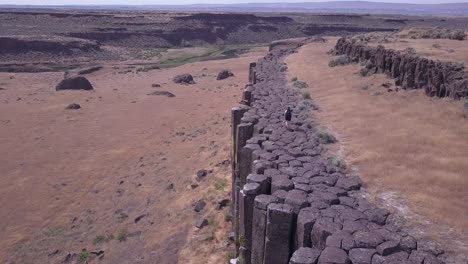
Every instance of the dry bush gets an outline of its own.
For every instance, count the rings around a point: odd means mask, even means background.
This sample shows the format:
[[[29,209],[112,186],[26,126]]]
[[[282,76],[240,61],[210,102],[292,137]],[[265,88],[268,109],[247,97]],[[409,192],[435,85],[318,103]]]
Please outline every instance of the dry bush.
[[[342,55],[334,59],[329,62],[329,67],[333,67],[341,65],[346,65],[352,62],[349,56],[345,55]]]

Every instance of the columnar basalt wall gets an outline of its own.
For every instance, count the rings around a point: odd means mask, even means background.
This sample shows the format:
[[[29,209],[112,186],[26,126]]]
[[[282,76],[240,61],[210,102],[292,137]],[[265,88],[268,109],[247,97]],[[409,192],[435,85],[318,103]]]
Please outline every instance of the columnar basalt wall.
[[[334,54],[339,55],[347,55],[355,62],[364,62],[371,73],[384,73],[395,79],[395,83],[405,89],[424,89],[427,96],[448,97],[458,99],[468,96],[468,72],[466,72],[462,64],[437,61],[425,58],[390,49],[386,49],[382,46],[374,47],[369,46],[364,43],[347,38],[340,38],[337,42],[334,50]]]
[[[371,264],[394,263],[444,263],[449,258],[434,242],[424,240],[418,241],[393,223],[393,218],[387,210],[376,207],[360,195],[361,179],[357,176],[347,176],[338,168],[329,164],[321,154],[323,148],[314,136],[314,126],[310,121],[310,109],[299,109],[298,103],[301,99],[296,92],[287,85],[284,74],[280,69],[283,64],[283,58],[296,50],[300,45],[295,45],[275,45],[266,56],[250,66],[249,82],[244,91],[241,105],[232,109],[232,162],[233,174],[232,180],[234,225],[239,263],[245,264],[283,264],[348,263]],[[289,105],[294,111],[293,121],[287,129],[283,123],[283,112]]]

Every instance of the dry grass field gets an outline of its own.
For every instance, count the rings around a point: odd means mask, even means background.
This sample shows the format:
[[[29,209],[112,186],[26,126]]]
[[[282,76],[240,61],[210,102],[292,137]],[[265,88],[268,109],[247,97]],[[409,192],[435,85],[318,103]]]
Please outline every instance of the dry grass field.
[[[409,220],[407,224],[442,242],[446,246],[451,245],[456,251],[468,253],[466,242],[468,238],[468,161],[468,121],[462,117],[462,102],[445,99],[435,99],[425,96],[422,91],[396,91],[392,80],[381,74],[363,77],[358,74],[360,66],[356,64],[333,67],[327,66],[332,56],[325,54],[336,44],[336,38],[331,38],[325,44],[313,43],[302,47],[299,52],[287,57],[290,78],[295,77],[308,83],[310,92],[320,109],[316,114],[320,120],[321,124],[335,133],[339,141],[338,145],[330,150],[330,155],[337,155],[346,160],[349,168],[363,178],[370,194],[380,203],[387,205],[388,209],[401,213]],[[381,85],[387,82],[391,82],[390,92]],[[424,41],[415,49],[426,45]]]
[[[95,92],[77,91],[55,91],[55,85],[64,77],[62,72],[38,73],[0,73],[0,123],[0,167],[2,183],[0,187],[0,236],[0,263],[62,263],[70,253],[74,261],[97,259],[93,252],[103,251],[104,257],[98,263],[223,263],[230,249],[227,238],[230,225],[225,219],[228,208],[215,211],[216,202],[229,197],[230,168],[229,163],[230,107],[238,102],[247,76],[249,63],[256,60],[265,53],[265,49],[258,49],[235,59],[206,61],[186,64],[178,67],[137,72],[137,65],[129,72],[124,65],[104,65],[103,69],[86,76],[95,88]],[[180,85],[172,82],[172,76],[190,72],[195,79],[195,85]],[[236,76],[216,82],[217,72],[229,68]],[[202,198],[208,203],[200,213],[194,212],[193,203]],[[209,225],[198,231],[194,224],[202,217],[209,219]],[[201,169],[212,170],[202,181],[196,181],[196,172]],[[175,97],[148,95],[155,91],[170,91]],[[77,102],[83,108],[76,110],[65,110],[66,105]],[[201,53],[191,50],[186,56]],[[162,87],[151,87],[157,83]]]

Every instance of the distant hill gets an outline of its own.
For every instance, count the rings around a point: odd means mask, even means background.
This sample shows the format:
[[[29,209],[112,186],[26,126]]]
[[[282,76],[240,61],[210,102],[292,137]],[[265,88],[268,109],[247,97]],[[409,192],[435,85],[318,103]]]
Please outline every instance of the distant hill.
[[[388,3],[361,1],[334,1],[330,2],[313,2],[291,3],[257,3],[235,4],[203,4],[181,5],[104,5],[82,6],[78,5],[58,6],[31,6],[9,5],[0,5],[0,8],[57,8],[80,9],[101,9],[142,10],[169,10],[180,11],[243,12],[285,12],[340,13],[375,14],[394,14],[417,15],[437,15],[460,16],[468,16],[468,3],[427,4]]]

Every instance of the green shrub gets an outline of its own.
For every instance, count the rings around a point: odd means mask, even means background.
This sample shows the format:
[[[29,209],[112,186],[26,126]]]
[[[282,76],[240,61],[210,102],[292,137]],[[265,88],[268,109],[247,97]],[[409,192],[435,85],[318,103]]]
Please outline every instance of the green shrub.
[[[217,179],[214,185],[216,190],[224,190],[225,187],[227,183],[226,179]]]
[[[121,242],[125,241],[126,240],[128,235],[128,231],[127,228],[123,228],[121,229],[117,232],[116,239]]]
[[[83,250],[79,255],[78,253],[78,263],[82,263],[87,262],[87,261],[89,258],[91,254],[87,250]]]
[[[308,109],[317,110],[320,108],[310,100],[302,100],[298,103],[298,107],[301,111],[304,110]]]
[[[345,55],[342,55],[334,59],[329,62],[329,67],[334,67],[340,65],[345,65],[351,63],[351,60],[349,56]]]
[[[333,157],[329,158],[329,163],[334,166],[344,171],[345,169],[346,171],[347,166],[345,161],[337,157]]]
[[[335,136],[330,132],[328,131],[319,131],[315,133],[315,137],[320,143],[325,144],[331,144],[336,142],[337,140]]]
[[[294,81],[293,86],[299,89],[309,88],[307,87],[309,87],[307,83],[303,81],[299,80],[295,80],[297,81]]]

